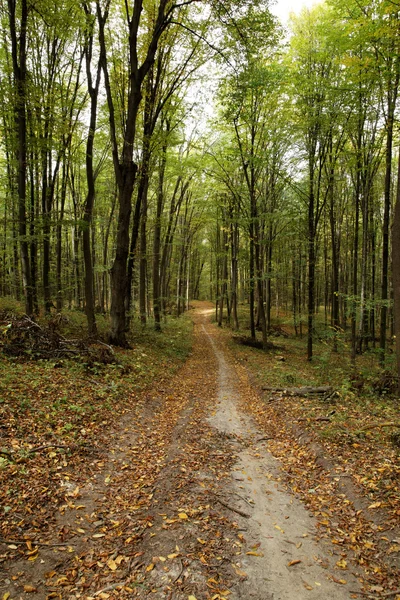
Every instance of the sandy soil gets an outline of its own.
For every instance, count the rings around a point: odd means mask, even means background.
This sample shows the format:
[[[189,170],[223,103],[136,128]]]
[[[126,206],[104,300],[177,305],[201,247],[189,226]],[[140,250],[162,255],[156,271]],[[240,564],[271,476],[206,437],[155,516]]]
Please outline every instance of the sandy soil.
[[[281,483],[280,465],[268,451],[267,442],[252,420],[239,409],[243,400],[243,389],[239,392],[235,369],[226,359],[222,350],[214,340],[215,332],[208,325],[203,325],[203,330],[211,343],[219,368],[219,384],[218,409],[209,419],[210,424],[222,432],[235,435],[240,445],[245,447],[239,451],[231,476],[232,480],[231,491],[232,497],[244,498],[240,506],[250,503],[249,518],[242,521],[247,529],[247,536],[258,549],[256,560],[249,554],[242,562],[248,578],[235,586],[232,598],[250,598],[260,600],[286,600],[314,598],[337,600],[349,598],[348,588],[333,581],[334,565],[340,558],[331,546],[314,540],[315,524],[313,516],[304,507]],[[358,589],[357,582],[353,575],[345,579],[354,591]]]

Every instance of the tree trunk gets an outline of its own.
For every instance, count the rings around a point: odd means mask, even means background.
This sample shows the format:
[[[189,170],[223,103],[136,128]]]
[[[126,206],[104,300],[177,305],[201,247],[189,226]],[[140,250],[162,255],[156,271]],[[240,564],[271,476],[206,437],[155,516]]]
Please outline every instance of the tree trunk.
[[[85,311],[87,319],[88,329],[89,336],[97,336],[97,327],[95,315],[94,280],[94,272],[91,245],[91,230],[95,196],[95,178],[93,161],[94,147],[94,140],[96,128],[98,95],[101,75],[101,58],[97,63],[96,80],[93,86],[91,67],[93,44],[93,30],[89,30],[84,50],[86,62],[86,70],[88,91],[90,98],[90,119],[86,147],[86,177],[88,189],[85,202],[83,218],[83,229],[82,233],[83,249],[85,272]],[[85,3],[83,5],[89,24],[91,15],[88,7]],[[128,228],[129,226],[129,216],[128,218]]]
[[[20,20],[19,43],[17,37],[16,8],[16,0],[8,0],[9,17],[13,70],[17,101],[15,111],[15,123],[17,143],[18,183],[18,206],[19,238],[21,265],[23,287],[25,299],[25,310],[30,316],[33,312],[33,298],[31,284],[31,274],[29,260],[29,246],[27,238],[26,195],[27,155],[26,106],[26,77],[27,73],[26,60],[27,34],[28,10],[27,0],[21,0],[21,15]]]
[[[162,150],[162,155],[159,167],[159,175],[157,199],[156,214],[154,230],[153,255],[153,310],[155,326],[155,331],[161,331],[161,301],[160,276],[161,242],[161,219],[164,202],[164,179],[167,157],[167,141],[170,128],[168,120],[166,124],[165,139]]]
[[[147,317],[147,304],[146,300],[147,294],[146,287],[147,289],[147,186],[142,199],[142,210],[140,226],[140,252],[139,275],[139,310],[141,323],[146,325]],[[148,179],[147,184],[148,186]]]
[[[392,232],[392,257],[394,310],[394,322],[396,341],[397,377],[398,375],[398,390],[400,394],[400,153],[399,151],[398,166],[397,190]]]

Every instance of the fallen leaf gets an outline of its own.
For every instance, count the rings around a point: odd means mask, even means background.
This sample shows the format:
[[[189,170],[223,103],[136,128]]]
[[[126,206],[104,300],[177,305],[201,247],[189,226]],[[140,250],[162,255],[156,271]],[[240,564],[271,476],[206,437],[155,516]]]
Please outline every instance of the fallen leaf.
[[[250,551],[245,553],[248,555],[260,557],[262,557],[265,555],[261,552],[258,553],[254,551]]]
[[[149,572],[153,570],[154,568],[154,563],[150,563],[146,568],[146,572]]]
[[[288,563],[288,567],[293,566],[302,562],[301,560],[297,559],[295,560],[293,560]]]
[[[302,578],[303,586],[308,590],[313,590],[313,587],[309,584],[303,579]]]
[[[247,573],[235,566],[233,566],[235,571],[238,576],[243,578],[247,578]]]
[[[179,518],[184,520],[188,519],[188,515],[186,513],[182,512],[178,514]]]
[[[106,563],[107,565],[111,571],[115,571],[117,570],[118,566],[115,561],[111,558]]]
[[[29,593],[37,592],[38,591],[36,587],[29,585],[25,585],[23,586],[24,592]]]

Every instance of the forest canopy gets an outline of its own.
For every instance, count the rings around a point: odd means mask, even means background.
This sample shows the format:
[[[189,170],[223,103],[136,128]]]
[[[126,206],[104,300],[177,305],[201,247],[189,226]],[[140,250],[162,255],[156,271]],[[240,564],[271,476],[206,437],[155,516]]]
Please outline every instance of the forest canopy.
[[[261,330],[263,347],[267,347],[273,314],[286,314],[297,335],[307,334],[307,357],[312,360],[314,340],[324,338],[337,350],[344,334],[350,342],[352,357],[374,347],[382,365],[393,340],[400,339],[400,318],[395,319],[400,302],[400,225],[398,181],[398,94],[400,71],[399,5],[390,1],[330,1],[293,15],[286,32],[263,1],[177,0],[95,0],[8,0],[1,4],[0,86],[1,90],[0,211],[0,296],[24,301],[27,315],[70,309],[86,311],[89,335],[97,336],[96,313],[110,314],[109,342],[126,346],[131,319],[151,320],[158,331],[166,314],[180,315],[194,298],[215,299],[218,324],[227,320],[234,329],[239,327],[239,306],[246,306],[251,339]]]

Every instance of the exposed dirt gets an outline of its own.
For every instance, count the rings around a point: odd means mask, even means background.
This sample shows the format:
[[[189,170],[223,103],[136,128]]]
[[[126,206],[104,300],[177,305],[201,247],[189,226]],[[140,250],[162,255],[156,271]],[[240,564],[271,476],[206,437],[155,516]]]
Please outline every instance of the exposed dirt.
[[[255,393],[243,370],[239,370],[223,347],[217,328],[210,323],[210,305],[199,304],[194,312],[195,342],[192,354],[178,374],[147,394],[121,422],[118,430],[110,432],[113,443],[110,455],[92,457],[90,478],[82,479],[79,473],[72,473],[69,480],[59,482],[65,489],[66,502],[54,519],[53,538],[44,540],[50,545],[37,545],[34,540],[2,540],[3,570],[0,574],[0,597],[13,599],[30,597],[34,599],[151,598],[178,600],[228,599],[281,600],[306,599],[337,600],[360,597],[360,581],[366,578],[359,564],[351,562],[351,555],[340,546],[319,535],[314,515],[289,487],[278,462],[268,450],[269,436],[253,419],[250,411]]]

